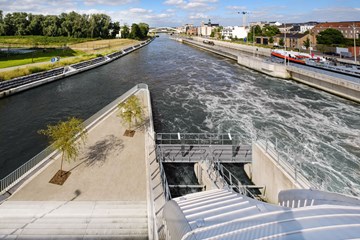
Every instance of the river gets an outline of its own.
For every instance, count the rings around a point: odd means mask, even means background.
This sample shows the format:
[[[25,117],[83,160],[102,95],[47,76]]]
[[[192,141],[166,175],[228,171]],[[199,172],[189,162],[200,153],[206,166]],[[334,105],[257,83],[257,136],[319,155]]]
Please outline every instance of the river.
[[[156,132],[231,132],[242,133],[244,141],[249,142],[256,132],[261,132],[273,137],[279,138],[279,145],[288,147],[295,153],[305,149],[314,157],[305,158],[303,164],[306,174],[325,189],[348,194],[360,195],[360,105],[295,82],[267,76],[240,66],[234,61],[170,40],[165,34],[149,45],[116,61],[93,70],[76,75],[0,100],[0,179],[35,155],[47,146],[47,139],[37,133],[38,130],[71,116],[75,116],[84,119],[89,117],[126,91],[138,83],[148,83],[152,95]]]

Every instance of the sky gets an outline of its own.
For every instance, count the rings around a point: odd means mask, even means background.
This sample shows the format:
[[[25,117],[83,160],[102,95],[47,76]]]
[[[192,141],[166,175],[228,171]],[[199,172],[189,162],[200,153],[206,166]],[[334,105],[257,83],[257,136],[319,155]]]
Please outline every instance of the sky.
[[[296,23],[310,21],[328,22],[333,21],[360,21],[360,0],[253,0],[249,1],[239,0],[0,0],[0,8],[5,14],[11,12],[25,12],[37,14],[52,15],[57,15],[63,12],[75,11],[82,14],[103,13],[110,15],[113,21],[119,21],[121,25],[143,22],[147,23],[152,27],[163,27],[167,26],[172,27],[179,26],[188,23],[196,25],[200,25],[202,20],[206,22],[210,19],[214,23],[218,23],[223,26],[243,25],[243,16],[242,12],[246,12],[246,17],[245,22],[268,21],[274,21],[290,23]]]

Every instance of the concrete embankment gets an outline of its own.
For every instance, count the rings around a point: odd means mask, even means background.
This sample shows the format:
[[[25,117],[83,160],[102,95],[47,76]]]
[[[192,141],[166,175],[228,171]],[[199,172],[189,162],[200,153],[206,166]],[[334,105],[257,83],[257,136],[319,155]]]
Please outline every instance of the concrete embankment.
[[[201,41],[205,39],[197,37],[189,39],[182,39],[181,42],[185,43],[210,52],[235,60],[241,65],[268,75],[275,77],[287,79],[292,79],[299,82],[345,98],[360,103],[360,82],[352,81],[328,74],[325,74],[310,70],[294,66],[288,66],[270,61],[270,57],[271,49],[249,46],[214,40],[213,39],[214,45],[205,44]],[[263,57],[269,57],[267,59]]]
[[[64,70],[59,74],[52,76],[48,77],[37,80],[36,79],[37,75],[44,74],[53,70],[51,70],[37,74],[34,74],[27,76],[3,82],[3,84],[8,84],[15,83],[18,81],[24,82],[24,84],[14,84],[14,87],[9,88],[9,87],[2,91],[2,86],[0,83],[0,98],[6,97],[38,86],[61,79],[70,76],[92,69],[103,65],[111,62],[149,44],[149,43],[155,39],[152,39],[145,41],[138,44],[108,55],[104,57],[102,57],[70,65],[62,68]],[[27,81],[26,82],[26,78],[34,78],[35,80]]]

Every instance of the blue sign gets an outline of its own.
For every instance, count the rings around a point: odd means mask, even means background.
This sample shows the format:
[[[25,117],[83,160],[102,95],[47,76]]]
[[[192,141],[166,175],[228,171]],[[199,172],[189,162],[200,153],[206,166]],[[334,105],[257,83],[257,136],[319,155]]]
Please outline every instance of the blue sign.
[[[244,41],[245,42],[247,42],[247,38],[245,36]]]

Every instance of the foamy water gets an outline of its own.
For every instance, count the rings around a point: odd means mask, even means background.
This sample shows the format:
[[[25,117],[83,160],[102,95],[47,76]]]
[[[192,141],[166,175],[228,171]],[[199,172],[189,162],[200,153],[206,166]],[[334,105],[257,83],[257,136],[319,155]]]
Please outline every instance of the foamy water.
[[[284,150],[290,148],[291,162],[296,158],[301,163],[307,177],[323,189],[350,194],[360,195],[360,110],[359,105],[351,102],[294,82],[270,77],[239,66],[233,62],[200,55],[186,56],[188,62],[185,66],[181,66],[175,70],[181,73],[186,84],[181,81],[174,82],[163,91],[161,99],[157,97],[157,103],[162,107],[161,122],[162,128],[168,132],[197,132],[242,133],[244,141],[251,141],[251,136],[257,132],[261,132],[273,138],[278,138],[280,147]],[[173,59],[173,64],[177,64],[178,59]]]

